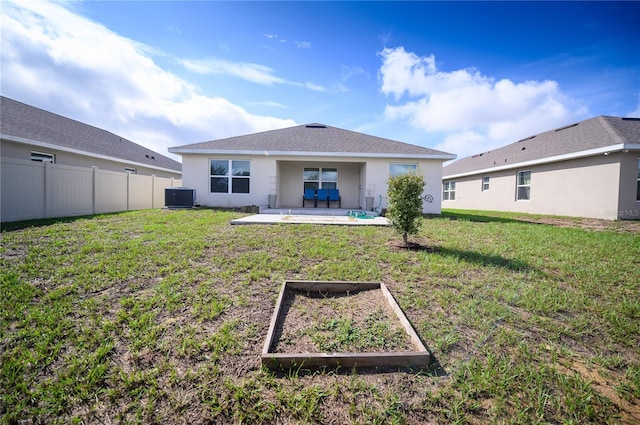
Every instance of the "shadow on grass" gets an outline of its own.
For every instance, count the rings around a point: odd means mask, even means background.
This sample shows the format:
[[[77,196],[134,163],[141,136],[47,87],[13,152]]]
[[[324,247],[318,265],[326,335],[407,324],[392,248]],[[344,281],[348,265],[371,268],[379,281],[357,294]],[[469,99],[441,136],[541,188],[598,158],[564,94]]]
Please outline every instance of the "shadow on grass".
[[[474,222],[489,223],[489,222],[506,223],[527,223],[531,224],[531,222],[526,220],[513,218],[482,214],[474,213],[466,213],[446,211],[442,211],[441,217],[451,220],[462,220]]]
[[[435,377],[444,377],[449,375],[435,356],[431,352],[431,363],[427,366],[419,369],[407,367],[375,366],[359,367],[322,366],[310,367],[305,368],[304,365],[291,368],[269,369],[263,365],[263,371],[271,374],[277,378],[286,378],[294,376],[304,376],[327,375],[331,374],[344,376],[353,375],[375,375],[380,374],[403,373],[410,375],[417,375]]]
[[[498,267],[520,272],[525,271],[531,271],[535,270],[526,262],[521,260],[508,259],[498,255],[484,254],[476,251],[462,250],[447,247],[435,246],[433,250],[434,255],[440,255],[450,257],[464,261],[464,262],[477,264],[483,266],[494,267]]]
[[[69,223],[81,220],[91,219],[98,215],[83,215],[81,216],[64,217],[50,218],[36,219],[11,222],[2,222],[0,225],[1,232],[8,232],[30,228],[34,228],[47,226],[59,223]],[[111,213],[108,215],[115,214],[119,214],[117,213]],[[99,214],[103,216],[107,214]]]

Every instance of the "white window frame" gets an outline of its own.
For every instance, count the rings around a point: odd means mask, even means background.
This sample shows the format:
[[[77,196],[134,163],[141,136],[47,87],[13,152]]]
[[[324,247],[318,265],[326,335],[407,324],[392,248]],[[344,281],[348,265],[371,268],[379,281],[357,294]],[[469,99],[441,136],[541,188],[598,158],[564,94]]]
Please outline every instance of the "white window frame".
[[[303,185],[305,189],[310,188],[316,189],[320,188],[327,189],[338,189],[338,175],[339,171],[337,167],[303,167]],[[317,179],[306,179],[308,170],[310,172],[317,172]],[[335,180],[332,178],[330,178],[328,173],[332,173],[335,172]]]
[[[209,193],[218,194],[241,195],[247,195],[251,193],[251,161],[246,159],[235,159],[213,158],[209,158]],[[212,174],[212,161],[227,162],[226,174]],[[244,162],[248,163],[248,175],[234,175],[234,162],[241,163],[239,162]],[[226,179],[227,192],[213,191],[213,185],[212,183],[214,178]],[[240,179],[244,179],[248,180],[247,185],[247,192],[233,192],[233,184],[234,180],[238,180]]]
[[[389,163],[389,177],[393,177],[398,175],[417,172],[418,168],[418,164],[414,163]],[[404,168],[404,170],[401,169]]]
[[[516,181],[516,201],[529,201],[531,197],[531,182],[532,174],[530,170],[522,170],[524,171],[519,171],[517,172]],[[520,184],[521,179],[521,175],[525,174],[523,173],[529,173],[529,183],[527,184]],[[523,188],[527,188],[529,189],[527,198],[521,198],[520,195],[520,189]]]
[[[35,151],[31,151],[31,161],[40,162],[44,162],[55,163],[55,155],[53,154],[42,152]]]
[[[482,191],[489,191],[490,187],[490,176],[483,176],[482,179]]]
[[[455,201],[456,183],[454,180],[443,181],[443,200],[451,201]]]

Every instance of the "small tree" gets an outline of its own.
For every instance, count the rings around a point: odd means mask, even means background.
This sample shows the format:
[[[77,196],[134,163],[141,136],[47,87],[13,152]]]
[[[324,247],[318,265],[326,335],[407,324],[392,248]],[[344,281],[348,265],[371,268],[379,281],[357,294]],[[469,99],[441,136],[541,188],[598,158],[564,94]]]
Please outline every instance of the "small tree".
[[[416,172],[393,176],[389,179],[388,186],[388,197],[389,203],[387,215],[393,228],[402,235],[405,246],[408,246],[408,234],[417,234],[422,223],[422,199],[421,195],[425,184],[424,178]]]

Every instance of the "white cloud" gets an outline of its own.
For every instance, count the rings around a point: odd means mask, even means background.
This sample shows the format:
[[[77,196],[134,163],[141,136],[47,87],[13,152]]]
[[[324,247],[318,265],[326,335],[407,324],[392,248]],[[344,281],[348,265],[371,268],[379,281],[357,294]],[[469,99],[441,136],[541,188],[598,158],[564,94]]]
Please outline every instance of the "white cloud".
[[[283,79],[274,75],[275,71],[273,69],[263,65],[250,63],[236,62],[220,59],[206,59],[202,60],[192,59],[178,59],[178,62],[182,64],[187,70],[199,74],[214,74],[231,76],[242,79],[249,82],[267,86],[272,86],[278,84],[284,84],[293,86],[302,87],[315,91],[327,91],[324,87],[311,82],[300,83]]]
[[[274,76],[274,70],[266,66],[252,63],[236,62],[220,59],[191,60],[187,59],[180,59],[179,62],[189,71],[200,74],[213,74],[230,75],[250,82],[270,86],[276,84],[288,83],[284,79]]]
[[[314,91],[322,92],[326,91],[326,88],[320,85],[315,84],[311,82],[307,82],[304,84],[306,88],[307,88]]]
[[[168,147],[193,142],[295,125],[294,121],[265,116],[254,115],[225,99],[203,96],[194,85],[161,68],[152,58],[153,47],[143,45],[119,35],[100,25],[72,12],[65,3],[34,2],[15,3],[3,1],[1,18],[2,32],[0,51],[2,66],[2,94],[9,97],[109,130],[166,155]],[[241,63],[234,71],[264,84],[280,82],[268,68]],[[231,66],[224,63],[218,67]]]
[[[311,47],[311,43],[307,41],[295,41],[294,43],[296,46],[297,47],[301,49],[310,49]]]
[[[250,102],[249,105],[252,106],[271,108],[277,108],[286,109],[289,107],[281,103],[272,101],[258,101],[256,102]]]
[[[466,156],[516,141],[522,138],[583,118],[584,110],[572,107],[573,101],[564,95],[555,81],[527,81],[516,83],[508,79],[497,80],[482,74],[474,68],[463,69],[446,72],[439,69],[434,55],[422,57],[398,47],[393,49],[386,48],[380,53],[383,63],[379,71],[382,93],[393,98],[395,104],[387,104],[384,115],[386,120],[406,120],[414,127],[429,133],[442,133],[443,140],[436,148],[455,153],[460,157]]]

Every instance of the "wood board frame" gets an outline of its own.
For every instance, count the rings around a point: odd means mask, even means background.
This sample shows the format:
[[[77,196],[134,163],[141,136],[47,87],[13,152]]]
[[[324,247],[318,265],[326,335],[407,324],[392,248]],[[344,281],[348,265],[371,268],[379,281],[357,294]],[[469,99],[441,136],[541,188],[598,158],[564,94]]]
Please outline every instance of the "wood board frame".
[[[424,345],[397,303],[385,285],[379,282],[307,281],[287,280],[283,284],[277,300],[261,355],[262,365],[272,369],[286,369],[304,367],[319,367],[323,366],[342,367],[380,367],[387,366],[396,367],[423,368],[428,366],[431,361],[431,354]],[[277,353],[270,351],[276,342],[275,337],[276,330],[284,319],[281,315],[284,298],[286,291],[295,289],[311,292],[337,293],[379,289],[409,337],[414,350],[412,351],[372,352],[363,353],[355,352],[323,353]]]

